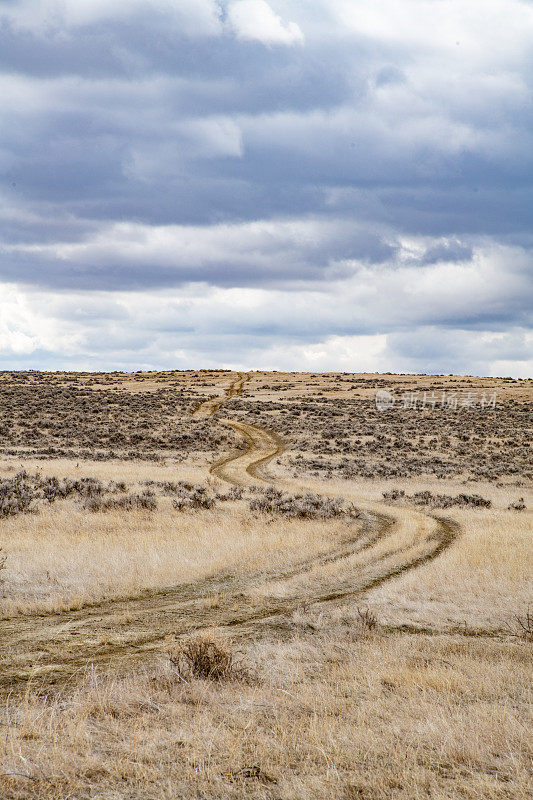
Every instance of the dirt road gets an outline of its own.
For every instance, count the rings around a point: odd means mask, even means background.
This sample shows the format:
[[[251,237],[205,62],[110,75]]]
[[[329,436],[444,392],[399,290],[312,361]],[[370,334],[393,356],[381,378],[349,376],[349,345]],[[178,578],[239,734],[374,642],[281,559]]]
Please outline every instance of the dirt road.
[[[206,418],[212,416],[220,407],[224,401],[241,393],[245,382],[249,380],[250,376],[245,373],[239,373],[237,378],[230,383],[228,387],[222,389],[222,394],[207,399],[199,404],[193,412],[193,416],[197,418]]]
[[[235,638],[257,635],[263,626],[277,626],[304,603],[328,603],[357,597],[370,589],[436,557],[451,544],[458,532],[454,523],[407,509],[389,508],[377,503],[369,503],[361,496],[345,493],[364,513],[349,539],[330,551],[302,560],[286,569],[237,577],[233,574],[217,575],[199,581],[125,599],[111,600],[70,612],[31,615],[0,621],[0,689],[4,692],[20,689],[30,680],[41,686],[67,682],[84,673],[88,665],[111,666],[115,669],[142,663],[165,650],[174,637],[213,627],[229,629]],[[211,467],[211,473],[218,478],[237,485],[266,480],[292,490],[306,489],[303,485],[278,480],[266,473],[266,464],[283,451],[283,442],[272,432],[228,418],[222,421],[244,437],[246,450],[226,457]],[[249,377],[242,373],[225,389],[225,395],[205,400],[193,413],[200,417],[212,417],[226,398],[240,393]],[[347,563],[360,554],[367,556],[361,569],[341,570],[337,576],[329,567],[334,562]],[[281,600],[276,598],[276,586],[282,581],[289,583]],[[300,580],[307,572],[317,579],[307,582]],[[261,594],[249,595],[246,590],[261,587]]]

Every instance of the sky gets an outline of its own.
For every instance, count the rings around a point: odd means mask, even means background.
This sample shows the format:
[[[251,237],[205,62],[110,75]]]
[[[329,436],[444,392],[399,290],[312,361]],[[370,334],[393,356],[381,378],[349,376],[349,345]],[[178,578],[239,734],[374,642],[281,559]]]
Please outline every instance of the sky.
[[[318,371],[448,373],[524,377],[533,375],[531,319],[533,250],[533,1],[525,0],[214,0],[0,0],[0,369],[112,370],[218,368]]]

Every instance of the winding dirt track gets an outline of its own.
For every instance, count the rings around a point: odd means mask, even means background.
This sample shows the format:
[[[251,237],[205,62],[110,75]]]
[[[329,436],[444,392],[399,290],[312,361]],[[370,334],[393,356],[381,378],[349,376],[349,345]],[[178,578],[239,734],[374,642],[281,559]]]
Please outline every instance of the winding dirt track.
[[[222,394],[208,399],[200,403],[193,412],[193,416],[199,418],[204,418],[212,416],[220,407],[224,401],[232,397],[241,393],[245,382],[250,379],[250,376],[244,373],[239,373],[238,377],[230,383],[229,387],[225,388]]]
[[[283,620],[304,603],[325,603],[356,597],[406,571],[418,567],[436,557],[451,544],[458,532],[458,526],[453,522],[408,509],[389,508],[352,494],[346,494],[363,512],[351,536],[333,549],[291,565],[286,569],[243,576],[224,574],[126,599],[110,600],[74,611],[26,616],[0,621],[0,691],[11,691],[33,679],[41,687],[66,682],[83,673],[89,664],[120,668],[140,663],[165,649],[170,639],[214,626],[230,630],[233,636],[241,638],[259,634],[262,627],[283,626]],[[302,491],[303,485],[268,477],[264,467],[283,450],[283,442],[273,432],[238,421],[226,419],[219,421],[233,427],[245,440],[246,450],[230,455],[212,466],[211,473],[218,478],[239,485],[266,480],[292,490]],[[250,376],[242,373],[227,388],[224,396],[208,399],[193,412],[198,417],[212,417],[225,399],[239,394]],[[337,575],[329,573],[327,567],[335,562],[347,563],[361,554],[369,555],[360,570],[341,569]],[[245,590],[261,586],[262,595],[254,602]],[[286,582],[282,600],[276,598],[275,587],[282,581]],[[321,568],[325,568],[325,578],[313,580]],[[312,578],[306,583],[300,579],[307,573]]]

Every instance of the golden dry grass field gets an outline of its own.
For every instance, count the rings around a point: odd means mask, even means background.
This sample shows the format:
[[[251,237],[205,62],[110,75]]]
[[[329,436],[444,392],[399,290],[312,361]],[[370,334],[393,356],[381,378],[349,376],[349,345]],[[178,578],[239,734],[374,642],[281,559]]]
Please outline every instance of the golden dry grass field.
[[[138,373],[0,373],[0,762],[0,798],[82,800],[261,799],[416,800],[527,798],[531,797],[532,553],[531,381],[453,376],[233,372],[224,370]]]

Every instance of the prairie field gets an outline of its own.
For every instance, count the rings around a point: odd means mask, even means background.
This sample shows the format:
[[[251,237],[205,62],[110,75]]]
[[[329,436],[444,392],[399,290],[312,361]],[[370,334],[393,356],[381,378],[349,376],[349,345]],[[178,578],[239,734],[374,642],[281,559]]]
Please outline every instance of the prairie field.
[[[0,797],[17,799],[166,800],[171,798],[368,800],[525,799],[531,797],[531,688],[533,631],[531,410],[533,387],[530,380],[465,376],[191,370],[129,373],[0,372],[0,725]]]

